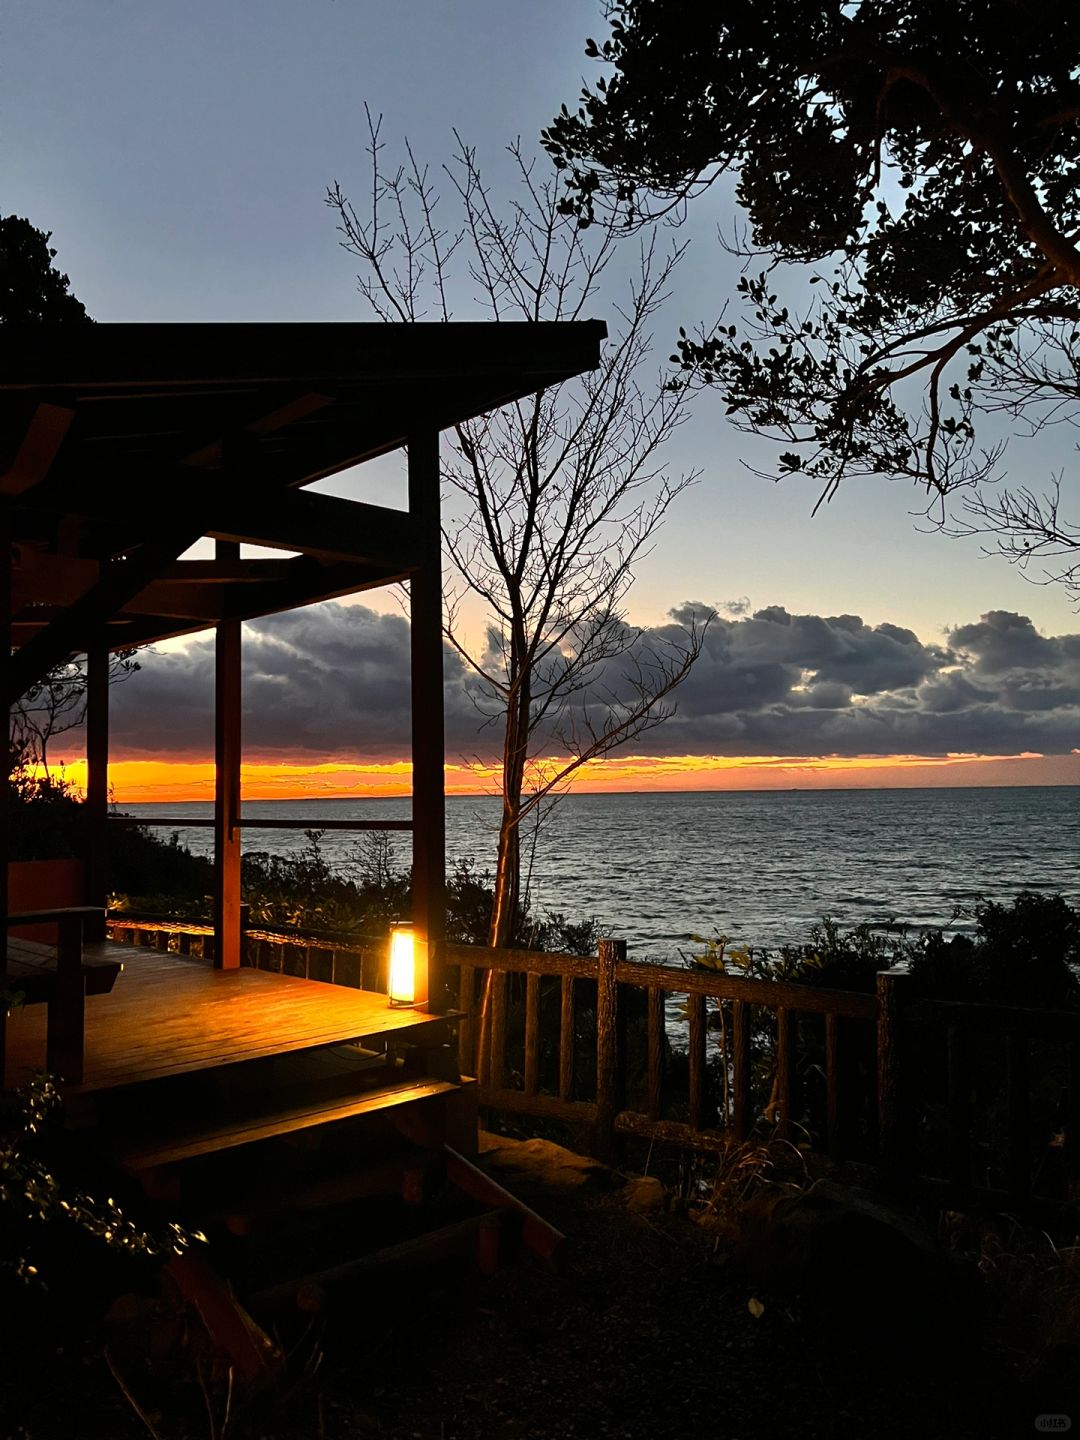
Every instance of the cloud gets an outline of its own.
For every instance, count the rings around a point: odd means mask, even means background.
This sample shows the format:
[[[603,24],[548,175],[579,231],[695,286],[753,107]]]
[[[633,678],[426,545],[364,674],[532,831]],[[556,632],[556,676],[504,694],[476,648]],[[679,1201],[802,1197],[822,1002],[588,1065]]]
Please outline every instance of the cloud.
[[[747,614],[719,615],[711,621],[699,661],[675,696],[676,714],[632,743],[635,754],[821,756],[1071,753],[1080,742],[1080,635],[1041,636],[1026,616],[996,610],[951,631],[943,644],[927,644],[906,628],[887,623],[870,626],[857,616],[798,615],[772,605]],[[405,617],[332,602],[244,626],[244,752],[252,758],[310,761],[407,758],[410,752],[409,633]],[[113,755],[131,758],[204,757],[212,752],[213,641],[200,637],[186,649],[143,656],[141,672],[113,691]],[[444,647],[447,755],[452,759],[498,756],[498,729],[483,722],[490,707],[475,676],[452,649]],[[657,647],[680,644],[686,624],[703,619],[706,606],[691,601],[672,612],[670,623],[641,633],[634,642],[639,659]],[[592,695],[619,690],[628,666],[615,659],[599,675]]]

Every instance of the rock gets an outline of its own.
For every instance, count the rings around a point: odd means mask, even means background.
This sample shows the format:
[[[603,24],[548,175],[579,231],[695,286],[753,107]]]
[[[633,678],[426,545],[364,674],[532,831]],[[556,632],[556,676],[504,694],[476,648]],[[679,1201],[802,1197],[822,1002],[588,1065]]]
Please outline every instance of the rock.
[[[652,1213],[663,1210],[666,1206],[667,1192],[661,1181],[655,1177],[636,1177],[628,1181],[622,1192],[621,1197],[627,1209],[637,1213]]]
[[[597,1160],[583,1156],[553,1142],[542,1139],[517,1140],[484,1132],[480,1136],[480,1162],[483,1168],[492,1172],[512,1190],[515,1176],[533,1184],[565,1190],[609,1190],[618,1186],[619,1180],[609,1168]]]

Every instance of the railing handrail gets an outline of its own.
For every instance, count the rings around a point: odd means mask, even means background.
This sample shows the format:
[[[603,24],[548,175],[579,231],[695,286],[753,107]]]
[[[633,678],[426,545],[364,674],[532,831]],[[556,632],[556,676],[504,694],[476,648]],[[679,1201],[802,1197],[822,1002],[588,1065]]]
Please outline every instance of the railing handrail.
[[[913,999],[905,1008],[905,1016],[915,1020],[936,1019],[948,1024],[961,1024],[988,1030],[1007,1030],[1022,1028],[1034,1036],[1050,1033],[1071,1033],[1080,1023],[1080,1009],[1053,1009],[970,1000],[957,1000],[926,996]]]
[[[345,831],[412,831],[412,820],[392,819],[356,820],[334,819],[294,819],[241,817],[233,822],[235,828],[246,829]],[[157,826],[177,829],[200,828],[213,828],[216,822],[212,817],[135,816],[125,813],[109,813],[108,820],[114,824],[138,826]]]

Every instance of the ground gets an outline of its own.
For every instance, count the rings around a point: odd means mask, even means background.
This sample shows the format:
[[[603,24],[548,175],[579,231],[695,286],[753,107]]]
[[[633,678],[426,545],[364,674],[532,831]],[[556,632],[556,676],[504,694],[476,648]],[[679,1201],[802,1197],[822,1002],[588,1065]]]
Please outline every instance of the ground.
[[[0,1440],[245,1440],[668,1440],[756,1440],[790,1436],[807,1440],[988,1440],[1034,1434],[1036,1416],[1071,1412],[1060,1386],[1025,1385],[973,1327],[941,1315],[934,1301],[901,1314],[890,1305],[810,1303],[754,1275],[729,1234],[656,1180],[632,1179],[548,1143],[487,1137],[481,1164],[569,1237],[558,1272],[522,1257],[487,1277],[470,1265],[420,1270],[358,1285],[309,1319],[290,1314],[279,1333],[290,1354],[290,1384],[259,1401],[235,1394],[229,1403],[210,1362],[201,1367],[194,1343],[170,1398],[159,1388],[151,1405],[146,1374],[110,1375],[98,1352],[83,1365],[79,1401],[43,1395],[35,1416],[9,1429],[0,1411]],[[118,1388],[124,1378],[146,1403],[142,1419]]]
[[[329,1344],[312,1435],[431,1440],[663,1440],[748,1440],[752,1437],[857,1437],[861,1440],[954,1440],[1032,1435],[1036,1415],[1055,1410],[1061,1398],[1026,1394],[977,1348],[957,1343],[949,1355],[877,1320],[868,1334],[863,1316],[823,1317],[788,1297],[769,1294],[747,1273],[719,1232],[676,1207],[652,1208],[659,1196],[642,1183],[619,1184],[619,1177],[531,1140],[523,1146],[490,1139],[483,1163],[572,1238],[560,1275],[522,1262],[493,1276],[413,1295],[414,1305],[397,1306],[394,1326],[359,1324],[354,1349]],[[750,1301],[765,1306],[755,1317]]]

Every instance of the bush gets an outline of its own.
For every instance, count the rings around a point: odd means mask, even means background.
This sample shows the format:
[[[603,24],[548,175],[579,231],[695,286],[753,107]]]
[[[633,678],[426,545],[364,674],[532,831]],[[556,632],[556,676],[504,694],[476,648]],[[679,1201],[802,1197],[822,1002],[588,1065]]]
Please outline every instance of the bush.
[[[975,918],[975,935],[949,935],[939,930],[930,931],[909,947],[910,971],[921,994],[935,998],[1052,1008],[1080,1006],[1080,910],[1069,905],[1062,896],[1020,892],[1009,906],[980,899],[971,910],[957,913]]]

